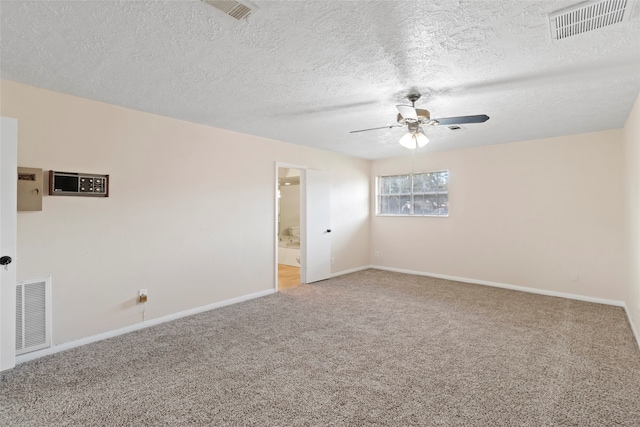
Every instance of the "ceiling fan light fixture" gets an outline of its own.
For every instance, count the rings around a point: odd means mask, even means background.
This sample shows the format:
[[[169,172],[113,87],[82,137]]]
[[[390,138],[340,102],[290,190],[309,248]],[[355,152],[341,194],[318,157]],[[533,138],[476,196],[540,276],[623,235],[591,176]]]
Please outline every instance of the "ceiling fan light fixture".
[[[399,141],[400,145],[408,149],[415,149],[419,147],[424,147],[429,141],[429,140],[421,129],[417,131],[411,132],[406,133]]]
[[[416,146],[412,133],[408,132],[399,140],[400,145],[408,149],[414,149]]]
[[[415,136],[416,142],[418,147],[422,148],[423,147],[429,143],[429,140],[426,135],[422,132],[418,132]]]

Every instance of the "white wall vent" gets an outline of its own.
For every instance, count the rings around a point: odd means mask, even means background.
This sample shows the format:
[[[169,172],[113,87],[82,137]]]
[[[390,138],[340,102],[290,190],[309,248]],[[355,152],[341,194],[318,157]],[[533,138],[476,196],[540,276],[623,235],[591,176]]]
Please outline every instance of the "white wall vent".
[[[550,26],[552,39],[562,39],[625,21],[630,19],[634,2],[630,0],[591,0],[579,4],[572,7],[555,12],[549,15],[550,19]]]
[[[255,6],[245,1],[241,2],[233,0],[201,0],[205,3],[217,9],[225,14],[238,20],[242,20],[247,18],[256,8]]]
[[[16,290],[16,355],[18,355],[45,348],[50,347],[51,343],[51,285],[50,277],[47,278],[18,282]]]

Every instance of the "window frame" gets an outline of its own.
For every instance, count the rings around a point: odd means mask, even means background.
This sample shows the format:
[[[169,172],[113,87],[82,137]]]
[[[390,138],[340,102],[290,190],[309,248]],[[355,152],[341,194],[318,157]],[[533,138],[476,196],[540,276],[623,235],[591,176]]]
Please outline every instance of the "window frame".
[[[428,172],[380,175],[376,176],[375,183],[375,216],[386,217],[427,217],[444,218],[449,217],[449,208],[448,204],[449,192],[450,170],[437,170]],[[415,213],[415,204],[414,197],[426,195],[429,194],[447,194],[447,210],[446,214],[433,214]],[[446,191],[422,192],[414,193],[414,177],[420,175],[427,175],[440,174],[447,173],[447,182]],[[380,213],[382,196],[409,196],[409,205],[410,209],[409,213]],[[409,193],[381,194],[381,178],[404,177],[409,177]]]

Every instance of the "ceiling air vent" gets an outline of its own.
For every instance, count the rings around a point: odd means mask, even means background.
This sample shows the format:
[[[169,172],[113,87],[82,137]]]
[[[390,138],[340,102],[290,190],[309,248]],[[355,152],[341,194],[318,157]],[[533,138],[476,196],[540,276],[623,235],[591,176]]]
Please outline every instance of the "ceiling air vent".
[[[578,4],[572,7],[555,12],[549,15],[550,19],[550,26],[552,39],[559,40],[604,27],[622,22],[629,19],[631,15],[633,4],[632,0],[599,0],[595,1],[589,1]]]
[[[231,0],[201,0],[205,3],[217,9],[225,14],[238,20],[242,20],[248,17],[256,8],[255,6],[247,2],[242,2]]]

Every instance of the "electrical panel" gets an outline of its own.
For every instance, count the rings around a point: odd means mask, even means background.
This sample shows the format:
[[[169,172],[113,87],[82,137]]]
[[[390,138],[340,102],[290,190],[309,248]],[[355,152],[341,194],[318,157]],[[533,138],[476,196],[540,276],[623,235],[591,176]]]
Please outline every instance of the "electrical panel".
[[[17,211],[42,211],[43,181],[43,169],[33,168],[18,167],[17,194]]]

